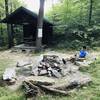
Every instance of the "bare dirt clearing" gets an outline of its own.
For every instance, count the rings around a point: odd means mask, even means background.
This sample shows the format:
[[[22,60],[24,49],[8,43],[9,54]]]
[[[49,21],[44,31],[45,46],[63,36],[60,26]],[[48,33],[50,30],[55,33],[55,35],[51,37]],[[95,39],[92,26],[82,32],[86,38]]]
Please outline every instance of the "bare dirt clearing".
[[[16,63],[17,61],[24,60],[32,60],[34,62],[38,56],[39,58],[40,55],[47,54],[53,54],[66,58],[71,58],[69,57],[73,56],[74,52],[70,52],[62,53],[53,51],[49,51],[44,53],[37,56],[37,55],[30,54],[17,52],[11,52],[11,50],[6,50],[8,51],[0,51],[0,59],[9,59]],[[97,57],[100,56],[100,52],[91,52],[91,54],[89,54],[93,57]]]

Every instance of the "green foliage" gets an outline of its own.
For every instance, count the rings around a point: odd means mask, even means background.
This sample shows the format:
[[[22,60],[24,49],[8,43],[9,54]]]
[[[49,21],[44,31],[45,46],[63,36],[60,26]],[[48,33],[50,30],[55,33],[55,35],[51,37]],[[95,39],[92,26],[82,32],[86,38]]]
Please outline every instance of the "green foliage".
[[[7,34],[7,27],[6,24],[2,24],[2,23],[0,23],[0,48],[1,46],[6,46],[8,44],[8,34]],[[8,0],[9,2],[8,2],[8,7],[9,7],[9,15],[11,13],[14,11],[19,7],[23,5],[24,6],[24,3],[22,3],[19,0]],[[6,15],[5,15],[5,0],[0,0],[0,20],[2,20]],[[17,36],[19,36],[19,35],[15,34],[15,39],[14,40],[16,40],[18,44],[19,43],[19,41]],[[22,35],[21,29],[19,29],[19,31],[17,31],[15,30],[15,33],[17,33],[17,32]],[[21,36],[20,36],[21,37]],[[20,39],[20,38],[19,39]]]
[[[100,9],[99,11],[100,5],[99,0],[93,0],[93,6],[92,13],[91,26],[88,26],[89,20],[89,14],[90,8],[89,10],[90,5],[90,1],[88,0],[58,0],[61,2],[53,6],[52,10],[47,14],[49,19],[53,22],[55,26],[54,27],[54,34],[65,34],[65,36],[63,36],[67,38],[64,38],[63,39],[63,43],[62,45],[60,41],[59,48],[61,45],[61,47],[65,45],[65,48],[67,44],[67,48],[68,47],[75,48],[83,45],[87,45],[91,47],[91,46],[95,46],[95,44],[94,44],[96,40],[100,40],[96,38],[100,37]],[[68,44],[66,43],[70,41],[70,44]],[[53,40],[57,40],[56,36],[55,36],[56,38]],[[63,38],[59,38],[61,39],[58,39],[59,40],[60,40]],[[58,41],[57,42],[58,44]]]

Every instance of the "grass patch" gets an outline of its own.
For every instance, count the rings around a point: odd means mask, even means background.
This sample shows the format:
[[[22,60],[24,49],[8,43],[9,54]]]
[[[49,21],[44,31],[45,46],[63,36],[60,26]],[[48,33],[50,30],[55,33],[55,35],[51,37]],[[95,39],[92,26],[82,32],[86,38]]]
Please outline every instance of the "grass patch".
[[[25,100],[23,93],[21,90],[21,89],[17,91],[14,92],[10,90],[6,87],[1,87],[0,85],[0,100]],[[0,78],[2,78],[3,73],[6,68],[10,66],[11,62],[12,63],[14,62],[9,59],[0,59]]]

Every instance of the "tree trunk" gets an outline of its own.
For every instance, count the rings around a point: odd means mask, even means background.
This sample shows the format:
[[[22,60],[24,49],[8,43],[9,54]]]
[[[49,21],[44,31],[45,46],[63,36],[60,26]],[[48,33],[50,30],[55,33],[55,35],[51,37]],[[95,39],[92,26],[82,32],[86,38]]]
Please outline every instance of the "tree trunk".
[[[44,4],[45,0],[40,0],[40,5],[38,19],[37,28],[37,32],[36,45],[36,51],[40,51],[42,47],[42,42],[43,28],[43,23],[44,9]]]
[[[1,31],[0,30],[1,34],[0,33],[1,37],[3,34],[2,23],[0,23],[1,25],[0,29]],[[1,19],[2,15],[0,15],[0,16],[0,21],[2,18]]]
[[[90,0],[90,4],[89,13],[89,25],[91,25],[92,14],[93,6],[93,0]]]
[[[11,25],[7,24],[7,28],[8,38],[8,48],[11,48],[12,46],[12,40],[11,29]],[[5,10],[6,18],[9,14],[8,1],[9,0],[5,0]]]

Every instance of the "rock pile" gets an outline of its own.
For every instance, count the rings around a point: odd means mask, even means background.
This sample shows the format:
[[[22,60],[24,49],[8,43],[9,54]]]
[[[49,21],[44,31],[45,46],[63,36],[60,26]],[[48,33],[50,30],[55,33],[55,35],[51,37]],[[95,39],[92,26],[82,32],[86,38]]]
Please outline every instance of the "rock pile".
[[[46,76],[60,78],[65,76],[69,74],[69,73],[73,73],[79,70],[79,67],[75,65],[69,61],[66,61],[62,58],[58,56],[54,55],[44,55],[43,58],[38,64],[34,69],[33,67],[32,73],[33,75],[38,76]]]
[[[46,75],[46,76],[59,78],[63,76],[62,72],[63,68],[62,70],[63,67],[61,67],[65,65],[63,64],[65,64],[63,60],[61,60],[58,56],[54,55],[44,55],[43,58],[39,63],[37,67],[33,69],[33,75],[37,75],[41,76]]]

